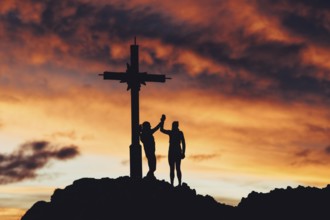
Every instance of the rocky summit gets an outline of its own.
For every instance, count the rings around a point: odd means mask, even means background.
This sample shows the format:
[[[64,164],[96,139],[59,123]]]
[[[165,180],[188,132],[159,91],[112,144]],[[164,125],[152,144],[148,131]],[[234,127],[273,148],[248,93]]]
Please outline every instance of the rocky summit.
[[[154,179],[145,178],[141,180],[135,180],[128,177],[120,177],[116,179],[105,178],[99,179],[85,178],[74,181],[72,185],[70,185],[63,189],[56,189],[49,202],[41,201],[34,204],[25,214],[21,220],[94,220],[127,219],[217,219],[226,219],[230,220],[243,219],[319,219],[329,219],[328,211],[330,207],[330,185],[323,189],[300,186],[294,189],[289,187],[286,189],[276,189],[268,193],[259,193],[253,192],[249,194],[247,198],[243,198],[237,207],[234,207],[219,203],[210,196],[205,196],[199,195],[185,183],[178,187],[173,187],[167,182]]]
[[[34,204],[26,213],[21,220],[67,220],[126,219],[171,219],[204,218],[211,219],[220,213],[229,214],[233,211],[233,207],[221,204],[215,201],[212,197],[197,195],[195,190],[190,189],[188,185],[184,183],[181,187],[172,187],[168,182],[151,179],[134,180],[128,177],[122,177],[115,179],[106,178],[98,179],[85,178],[75,181],[72,185],[68,186],[64,189],[56,189],[51,198],[50,202],[40,201]]]

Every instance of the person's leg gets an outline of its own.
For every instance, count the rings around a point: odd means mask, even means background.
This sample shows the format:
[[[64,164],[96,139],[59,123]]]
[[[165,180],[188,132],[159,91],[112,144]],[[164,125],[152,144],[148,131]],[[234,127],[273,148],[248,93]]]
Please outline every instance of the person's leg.
[[[152,174],[153,175],[156,169],[156,158],[155,154],[153,154],[150,156],[150,160],[149,169]]]
[[[149,168],[147,175],[145,176],[149,177],[152,172],[152,157],[150,153],[148,152],[146,152],[146,156],[148,164],[148,170]]]
[[[149,170],[148,171],[147,176],[151,176],[150,175],[152,171],[151,172],[152,168],[151,170],[152,164],[150,156],[147,157],[148,162],[148,166]]]
[[[181,168],[181,159],[177,159],[176,162],[176,170],[179,183],[179,186],[181,186],[182,177]]]
[[[174,181],[174,162],[173,158],[172,158],[169,156],[168,160],[170,168],[170,178],[171,184],[173,187]]]

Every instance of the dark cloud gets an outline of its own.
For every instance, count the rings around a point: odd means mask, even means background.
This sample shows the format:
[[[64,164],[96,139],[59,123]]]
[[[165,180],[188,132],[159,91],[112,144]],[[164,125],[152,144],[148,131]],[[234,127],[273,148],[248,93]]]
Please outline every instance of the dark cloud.
[[[45,141],[36,141],[38,142],[29,143],[22,145],[23,150],[30,150],[28,149],[32,147],[32,150],[36,152],[38,152],[45,149],[49,144],[49,142]]]
[[[251,98],[278,97],[286,101],[298,100],[307,102],[309,96],[320,97],[324,100],[326,104],[330,104],[330,93],[328,89],[330,86],[330,81],[318,79],[313,75],[322,70],[318,67],[310,65],[306,65],[301,62],[301,54],[306,45],[293,43],[291,44],[279,42],[269,42],[260,42],[250,43],[241,56],[234,59],[230,58],[222,58],[219,62],[227,66],[236,75],[227,74],[212,74],[208,73],[197,76],[202,87],[210,88],[229,95],[240,96]],[[242,71],[250,73],[249,77],[243,76],[239,73]],[[265,87],[262,83],[266,81],[270,82]]]
[[[330,155],[330,145],[328,146],[324,149],[325,153]]]
[[[267,13],[275,14],[287,30],[298,36],[303,37],[316,44],[330,46],[329,40],[330,33],[330,29],[328,25],[328,18],[327,16],[330,5],[328,1],[312,1],[304,0],[299,2],[292,0],[261,1],[259,0],[260,11]]]
[[[330,45],[329,40],[328,40],[330,36],[330,30],[323,26],[319,18],[313,16],[309,17],[306,17],[300,16],[296,14],[288,14],[288,15],[284,17],[283,22],[284,26],[285,26],[291,31],[299,35],[303,36],[312,41],[319,44],[324,44],[328,46]]]
[[[5,184],[22,181],[26,179],[33,179],[38,176],[37,171],[41,169],[47,165],[51,159],[64,160],[71,159],[75,157],[79,154],[78,148],[72,145],[58,148],[46,141],[36,141],[32,142],[28,142],[21,145],[18,150],[10,154],[0,154],[0,184]]]
[[[315,154],[316,153],[309,149],[302,149],[304,150],[297,151],[294,156],[295,156],[293,163],[292,161],[291,164],[293,166],[299,166],[297,167],[312,165],[326,165],[327,163],[327,161],[326,161],[320,157],[316,157]]]
[[[303,150],[302,150],[296,153],[295,155],[299,157],[306,157],[310,155],[311,151],[309,149],[305,149]]]
[[[56,152],[56,153],[55,157],[60,160],[65,160],[70,159],[74,157],[79,153],[77,149],[74,145],[69,146],[65,147],[64,147]]]
[[[326,127],[320,126],[313,124],[307,124],[306,126],[308,130],[313,132],[322,134],[327,135],[328,138],[330,134],[330,127]]]
[[[303,4],[308,7],[313,7],[311,8],[326,10],[330,9],[330,2],[325,0],[312,0],[314,1],[306,0],[300,0],[299,3],[299,4]],[[289,3],[294,4],[298,2],[294,0],[285,1],[287,0],[280,0],[283,2],[291,2]]]
[[[330,31],[325,18],[322,13],[329,4],[319,1],[317,3],[288,1],[257,1],[258,5],[252,5],[262,14],[268,18],[272,16],[279,20],[282,27],[303,39],[299,41],[289,40],[285,41],[270,39],[264,36],[263,32],[249,33],[249,24],[234,24],[230,29],[220,22],[216,24],[198,24],[176,18],[170,13],[157,9],[148,4],[134,8],[110,2],[105,5],[82,2],[77,0],[57,1],[34,1],[30,0],[30,4],[43,4],[43,9],[40,13],[40,23],[33,21],[27,22],[22,13],[22,8],[16,8],[1,15],[0,20],[5,24],[8,33],[13,41],[17,38],[21,45],[29,43],[21,39],[23,31],[31,33],[36,37],[52,35],[56,35],[68,49],[53,48],[54,59],[61,59],[63,54],[85,60],[116,65],[120,63],[125,63],[127,59],[114,57],[110,54],[113,49],[111,45],[121,42],[126,42],[137,36],[146,39],[156,39],[163,43],[173,46],[179,51],[184,50],[194,53],[220,66],[227,68],[228,73],[219,70],[209,69],[202,70],[193,76],[187,74],[190,70],[187,65],[179,62],[168,62],[168,58],[158,58],[149,50],[152,63],[148,65],[151,69],[156,66],[174,74],[184,73],[186,79],[185,84],[193,85],[197,88],[208,88],[226,95],[250,97],[275,97],[285,100],[299,100],[306,101],[307,97],[319,97],[328,105],[330,94],[330,80],[316,77],[317,72],[329,73],[329,70],[314,64],[307,64],[302,59],[303,52],[313,44],[323,44],[330,47],[329,41]],[[301,14],[297,7],[307,8],[310,13]],[[228,19],[217,12],[210,11],[210,13],[216,13],[219,19]],[[219,27],[225,33],[223,37],[213,38],[219,35]],[[275,27],[269,26],[268,29],[276,31]],[[232,55],[240,47],[240,53]],[[48,70],[56,67],[49,65]],[[270,82],[265,86],[264,81]],[[148,44],[143,46],[148,49]]]
[[[320,101],[313,98],[318,97],[324,101],[324,104],[330,104],[329,99],[330,93],[326,90],[330,85],[330,81],[320,81],[310,76],[304,75],[300,76],[290,73],[300,71],[300,68],[293,69],[293,68],[282,68],[277,67],[271,70],[271,66],[261,62],[259,64],[253,65],[254,62],[249,62],[249,66],[245,69],[253,70],[255,68],[259,70],[254,72],[260,74],[260,76],[255,76],[250,79],[242,78],[239,74],[233,78],[230,75],[229,77],[216,75],[204,74],[200,74],[197,78],[198,82],[192,83],[201,88],[220,92],[223,94],[248,98],[261,98],[274,97],[279,98],[285,101],[295,101],[293,100],[303,101],[307,103],[315,104],[314,101]],[[266,81],[267,85],[262,84]]]
[[[330,152],[330,145],[320,151],[318,150],[304,149],[295,153],[295,157],[294,162],[291,163],[291,165],[296,166],[317,165],[328,165],[330,162],[329,158]]]

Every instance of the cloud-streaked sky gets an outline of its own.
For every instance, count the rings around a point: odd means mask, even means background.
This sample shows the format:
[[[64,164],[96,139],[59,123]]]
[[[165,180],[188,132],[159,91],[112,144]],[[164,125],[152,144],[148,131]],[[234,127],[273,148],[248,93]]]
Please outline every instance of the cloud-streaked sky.
[[[80,155],[64,162],[53,160],[37,167],[32,178],[0,186],[0,219],[14,219],[39,199],[48,200],[54,189],[65,186],[82,177],[115,177],[129,175],[128,158],[128,148],[130,140],[130,101],[126,86],[117,82],[105,81],[97,75],[106,71],[125,71],[129,56],[129,47],[135,35],[140,46],[140,70],[152,73],[161,73],[173,78],[164,84],[149,83],[141,88],[140,111],[141,122],[147,120],[156,126],[162,113],[167,115],[166,128],[175,120],[179,120],[187,142],[187,158],[182,162],[183,180],[202,194],[209,194],[221,202],[235,205],[251,191],[265,192],[277,187],[304,185],[323,187],[330,182],[330,17],[328,1],[258,0],[193,0],[165,1],[143,0],[63,0],[1,0],[0,6],[0,157],[14,155],[23,143],[31,144],[43,140],[47,147],[56,147],[46,151],[52,156],[64,146],[74,150],[71,156]],[[158,160],[156,177],[168,180],[169,168],[166,160],[168,144],[167,136],[157,133],[155,137]],[[143,172],[147,172],[147,165],[144,159]],[[34,157],[29,154],[21,154],[27,157]]]
[[[28,179],[33,179],[37,177],[36,170],[43,168],[48,163],[50,159],[64,160],[72,158],[78,155],[77,147],[73,146],[67,146],[60,149],[51,149],[54,148],[48,142],[44,141],[34,141],[36,142],[25,143],[21,145],[19,150],[10,155],[4,155],[0,154],[0,184],[7,184],[15,182],[19,182]]]

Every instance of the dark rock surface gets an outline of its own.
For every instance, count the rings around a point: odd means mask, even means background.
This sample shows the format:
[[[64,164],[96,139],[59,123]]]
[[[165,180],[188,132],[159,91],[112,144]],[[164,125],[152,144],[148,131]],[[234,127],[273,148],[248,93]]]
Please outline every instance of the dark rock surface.
[[[330,184],[326,187],[322,189],[311,187],[304,187],[300,186],[296,188],[287,187],[287,189],[275,189],[268,193],[259,193],[253,192],[249,194],[247,198],[242,199],[237,208],[237,213],[239,212],[240,216],[246,216],[250,219],[313,219],[317,220],[326,219],[330,219]]]
[[[51,197],[50,202],[40,201],[34,204],[25,214],[21,220],[74,220],[137,219],[234,219],[330,219],[330,185],[323,189],[299,186],[298,188],[276,189],[268,193],[259,193],[253,192],[249,194],[247,198],[243,198],[237,207],[230,206],[216,202],[212,197],[199,195],[185,183],[180,187],[172,187],[168,182],[152,179],[134,180],[128,177],[120,177],[116,179],[105,178],[99,179],[85,178],[77,180],[72,184],[63,189],[57,189]]]
[[[180,187],[173,187],[168,183],[164,181],[145,179],[139,181],[133,180],[128,177],[122,177],[115,179],[104,178],[102,179],[96,179],[86,178],[75,181],[72,185],[68,186],[64,189],[56,189],[49,202],[40,201],[33,205],[22,218],[22,220],[73,220],[126,219],[192,219],[212,219],[220,213],[224,215],[231,215],[234,208],[226,205],[220,204],[211,197],[207,196],[196,195],[196,191],[189,188],[188,184],[184,184]]]

